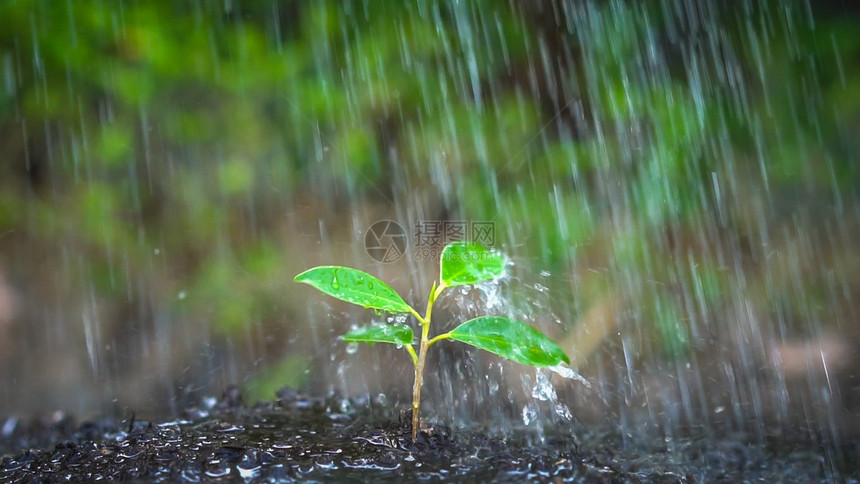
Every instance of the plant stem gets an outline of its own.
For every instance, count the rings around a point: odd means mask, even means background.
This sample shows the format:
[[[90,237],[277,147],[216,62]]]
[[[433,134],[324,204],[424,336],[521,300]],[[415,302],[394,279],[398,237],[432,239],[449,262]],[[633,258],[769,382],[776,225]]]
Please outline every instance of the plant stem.
[[[424,318],[417,317],[422,324],[422,334],[420,343],[417,363],[415,366],[415,376],[413,388],[412,429],[412,442],[416,441],[419,427],[420,401],[421,390],[423,382],[423,372],[426,361],[426,355],[429,344],[429,333],[432,311],[433,306],[437,297],[445,287],[444,283],[437,287],[435,282],[429,294],[426,312]]]
[[[433,345],[440,340],[448,339],[452,338],[450,333],[444,333],[439,335],[438,335],[429,340],[427,347],[428,346],[429,347]]]
[[[411,312],[411,313],[422,325],[426,325],[427,320],[426,318],[421,316],[418,312],[411,307],[409,308]]]
[[[411,344],[405,346],[406,351],[409,353],[412,359],[413,363],[414,366],[417,367],[418,361],[418,357],[412,345]]]
[[[426,360],[426,353],[428,340],[429,324],[424,324],[422,328],[422,335],[420,344],[418,361],[415,367],[415,376],[413,388],[412,426],[412,441],[416,442],[419,425],[420,399],[422,385],[423,371]]]

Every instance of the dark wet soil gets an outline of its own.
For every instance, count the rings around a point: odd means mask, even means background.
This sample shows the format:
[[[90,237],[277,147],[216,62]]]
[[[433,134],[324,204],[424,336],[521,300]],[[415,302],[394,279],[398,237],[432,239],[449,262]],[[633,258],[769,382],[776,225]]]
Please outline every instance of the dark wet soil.
[[[798,444],[750,443],[741,438],[693,439],[672,444],[643,442],[625,451],[618,433],[590,431],[574,439],[569,433],[545,434],[536,446],[534,436],[488,437],[477,431],[454,431],[440,426],[429,426],[416,443],[411,442],[408,416],[394,416],[392,410],[371,402],[312,398],[284,389],[277,401],[244,408],[236,390],[229,390],[221,400],[212,399],[206,407],[187,409],[185,419],[166,422],[123,421],[107,419],[78,425],[60,413],[25,424],[9,417],[0,428],[0,482],[93,482],[98,480],[148,482],[291,482],[295,480],[325,482],[396,482],[420,480],[466,482],[852,482],[860,477],[851,451],[843,449],[838,452]],[[628,434],[626,449],[631,447]]]

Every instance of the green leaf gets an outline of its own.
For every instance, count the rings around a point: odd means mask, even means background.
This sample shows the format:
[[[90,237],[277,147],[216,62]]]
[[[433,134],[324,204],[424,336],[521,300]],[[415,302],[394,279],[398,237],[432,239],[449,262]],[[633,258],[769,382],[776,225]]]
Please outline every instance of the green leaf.
[[[569,363],[569,358],[559,346],[542,333],[524,323],[504,317],[484,316],[467,321],[449,333],[451,339],[469,344],[481,349],[525,365],[540,367],[547,366],[554,366],[562,362]]]
[[[464,242],[455,242],[445,247],[441,255],[440,278],[445,285],[450,287],[469,284],[473,284],[494,279],[502,275],[504,271],[504,257],[499,253],[488,249],[482,245]]]
[[[382,310],[394,313],[403,313],[412,312],[412,308],[389,286],[377,278],[360,270],[338,266],[320,266],[308,270],[296,276],[294,281],[308,284],[329,295],[347,302],[370,308]]]
[[[374,325],[357,328],[348,332],[340,338],[347,342],[363,343],[372,344],[377,342],[394,344],[399,345],[409,345],[413,343],[413,331],[411,327],[403,324],[387,324],[383,325]]]

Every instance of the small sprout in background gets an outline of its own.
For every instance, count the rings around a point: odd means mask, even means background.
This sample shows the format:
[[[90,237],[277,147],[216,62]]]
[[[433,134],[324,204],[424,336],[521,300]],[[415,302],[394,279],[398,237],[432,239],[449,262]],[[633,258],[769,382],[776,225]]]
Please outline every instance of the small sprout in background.
[[[424,317],[407,303],[388,285],[374,276],[355,269],[337,266],[321,266],[310,269],[296,276],[294,281],[308,284],[333,297],[368,308],[395,313],[410,313],[421,325],[421,335],[417,352],[414,346],[414,335],[411,327],[401,323],[366,326],[349,331],[341,338],[348,343],[390,343],[404,348],[409,354],[414,365],[415,375],[413,390],[412,439],[416,441],[419,424],[420,399],[427,349],[442,340],[449,339],[465,343],[521,364],[538,367],[552,367],[564,362],[569,364],[569,358],[559,346],[542,333],[523,323],[509,318],[497,316],[484,316],[471,319],[449,332],[430,337],[429,333],[433,306],[437,299],[446,288],[479,283],[499,278],[505,269],[503,256],[478,244],[458,242],[446,246],[441,254],[439,282],[431,288]]]

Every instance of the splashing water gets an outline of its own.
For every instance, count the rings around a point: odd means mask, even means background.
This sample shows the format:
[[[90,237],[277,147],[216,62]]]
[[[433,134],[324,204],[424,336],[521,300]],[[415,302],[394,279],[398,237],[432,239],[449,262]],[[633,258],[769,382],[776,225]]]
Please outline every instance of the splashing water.
[[[577,372],[571,368],[565,365],[555,365],[557,366],[548,367],[549,370],[556,374],[557,374],[566,379],[571,379],[583,384],[588,390],[592,388],[591,382],[590,382]]]
[[[530,425],[537,420],[537,411],[534,404],[530,403],[523,406],[522,411],[522,418],[523,424],[527,426]]]
[[[557,395],[548,375],[538,369],[535,374],[536,376],[536,382],[534,387],[532,390],[532,397],[542,401],[554,401],[557,399]]]

